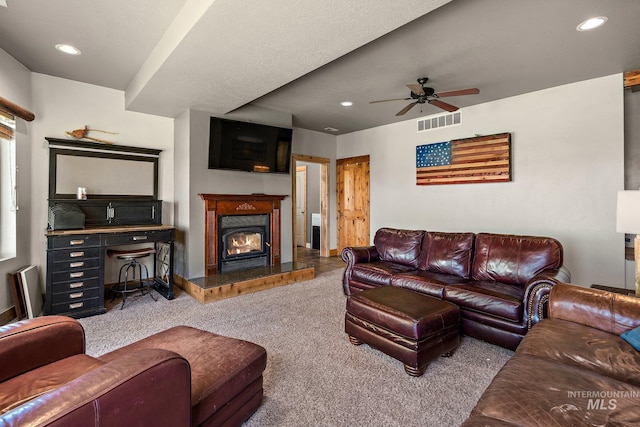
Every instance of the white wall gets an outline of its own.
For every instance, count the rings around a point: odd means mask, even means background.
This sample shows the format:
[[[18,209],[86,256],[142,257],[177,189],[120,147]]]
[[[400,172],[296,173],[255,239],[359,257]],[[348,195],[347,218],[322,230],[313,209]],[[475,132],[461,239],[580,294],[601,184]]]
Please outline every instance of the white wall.
[[[190,214],[190,195],[189,191],[190,171],[190,110],[187,110],[174,119],[174,174],[175,178],[174,182],[175,186],[175,220],[174,225],[176,226],[174,250],[174,273],[182,277],[189,277],[187,273],[189,258],[188,246],[189,244],[189,235],[188,231],[190,223],[189,212]]]
[[[174,194],[174,177],[173,173],[174,155],[174,140],[173,119],[132,112],[124,110],[124,92],[116,90],[40,74],[32,73],[33,105],[37,118],[33,123],[30,140],[32,145],[31,166],[32,189],[31,196],[32,210],[31,263],[38,265],[42,272],[46,267],[46,245],[45,230],[47,226],[47,215],[49,151],[45,137],[70,138],[63,132],[81,128],[87,125],[91,128],[119,133],[117,135],[90,133],[92,137],[113,141],[117,144],[158,149],[162,150],[159,162],[159,197],[163,202],[162,215],[164,224],[173,224]],[[108,263],[105,267],[105,283],[117,282],[117,272],[115,263]]]
[[[181,215],[188,215],[188,223],[181,220],[181,228],[184,234],[178,245],[184,245],[184,252],[188,255],[182,259],[183,265],[176,265],[176,271],[182,271],[186,278],[204,277],[204,202],[198,195],[199,193],[212,194],[244,194],[259,193],[283,195],[289,196],[281,202],[281,222],[283,231],[281,235],[281,262],[290,262],[292,258],[292,237],[286,224],[291,224],[291,176],[287,174],[266,174],[221,170],[209,170],[208,165],[209,126],[211,114],[203,111],[191,110],[188,115],[189,126],[188,131],[189,150],[180,149],[180,158],[176,158],[176,162],[181,164],[182,170],[188,169],[188,181],[181,181],[182,188],[176,188],[176,192],[181,193],[181,203],[188,203],[188,209],[180,209]],[[291,127],[291,114],[279,113],[257,107],[250,111],[248,116],[231,115],[227,117],[238,120],[250,120],[276,126]],[[188,156],[188,168],[184,163],[184,156]],[[264,120],[256,120],[256,116]]]
[[[195,278],[204,276],[204,203],[198,193],[219,194],[243,194],[258,193],[288,195],[281,203],[281,262],[291,262],[293,258],[292,209],[292,179],[290,174],[262,174],[237,171],[215,170],[208,169],[209,122],[211,114],[205,111],[191,110],[176,118],[176,174],[181,176],[176,179],[177,217],[177,224],[180,229],[176,255],[176,273],[187,278]],[[303,154],[330,158],[332,162],[330,177],[335,176],[336,140],[335,136],[301,129],[293,128],[292,149],[293,154]],[[255,107],[243,111],[243,115],[233,114],[226,116],[231,119],[253,121],[276,126],[291,127],[292,118],[291,114]],[[335,182],[330,178],[330,214],[333,248],[335,246]],[[186,181],[182,175],[189,176]],[[189,144],[187,148],[182,144]]]
[[[595,283],[624,287],[624,236],[615,232],[615,208],[617,191],[623,188],[624,171],[623,100],[622,75],[613,75],[465,108],[463,112],[463,125],[417,134],[415,119],[345,135],[338,136],[338,158],[369,154],[371,158],[371,236],[379,228],[385,226],[443,231],[465,231],[544,235],[558,238],[564,247],[565,265],[572,271],[572,282],[586,286]],[[417,186],[415,182],[415,150],[418,145],[511,131],[513,182],[505,183]]]
[[[31,123],[27,122],[20,118],[16,118],[16,164],[18,169],[16,178],[19,209],[16,213],[17,238],[16,257],[0,262],[0,283],[4,284],[0,290],[0,314],[14,305],[7,277],[8,273],[16,271],[20,268],[30,264],[31,206],[29,195],[31,191],[31,147],[30,143]],[[40,112],[33,108],[31,97],[31,72],[0,48],[0,96],[22,107],[34,112],[38,119]]]

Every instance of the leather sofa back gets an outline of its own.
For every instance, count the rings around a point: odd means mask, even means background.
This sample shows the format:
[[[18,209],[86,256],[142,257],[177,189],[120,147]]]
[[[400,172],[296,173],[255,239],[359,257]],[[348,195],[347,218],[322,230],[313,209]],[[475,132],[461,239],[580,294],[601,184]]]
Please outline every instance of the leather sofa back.
[[[474,242],[475,236],[473,233],[456,233],[434,232],[427,232],[424,236],[421,253],[419,258],[418,269],[439,273],[455,275],[466,279],[470,278]]]
[[[544,270],[561,268],[563,261],[563,250],[560,242],[552,238],[542,237],[481,233],[476,235],[474,259],[472,270],[472,279],[482,281],[496,281],[508,284],[523,286],[533,277]]]
[[[640,299],[630,296],[593,289],[584,288],[574,285],[559,283],[552,288],[549,297],[549,318],[572,321],[610,333],[618,335],[627,330],[640,326],[638,313],[640,312]]]
[[[388,228],[380,228],[376,233],[374,239],[374,244],[379,254],[381,260],[392,262],[413,267],[417,267],[423,238],[425,232],[421,230],[407,230]]]

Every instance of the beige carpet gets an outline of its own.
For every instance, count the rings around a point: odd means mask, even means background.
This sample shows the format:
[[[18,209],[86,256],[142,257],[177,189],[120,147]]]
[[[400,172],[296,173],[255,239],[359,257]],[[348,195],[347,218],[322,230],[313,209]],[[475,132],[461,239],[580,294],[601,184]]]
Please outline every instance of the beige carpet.
[[[175,325],[189,325],[220,334],[248,340],[267,348],[268,360],[264,378],[265,397],[261,407],[245,425],[250,426],[456,426],[465,420],[478,398],[500,368],[511,356],[513,352],[470,338],[463,338],[461,345],[451,358],[441,358],[432,363],[421,378],[406,376],[401,363],[365,345],[356,347],[350,344],[343,330],[345,297],[341,287],[341,269],[318,276],[312,280],[202,305],[182,291],[172,302],[160,297],[156,303],[148,296],[133,300],[121,311],[118,304],[103,315],[81,319],[87,335],[87,353],[98,355]]]

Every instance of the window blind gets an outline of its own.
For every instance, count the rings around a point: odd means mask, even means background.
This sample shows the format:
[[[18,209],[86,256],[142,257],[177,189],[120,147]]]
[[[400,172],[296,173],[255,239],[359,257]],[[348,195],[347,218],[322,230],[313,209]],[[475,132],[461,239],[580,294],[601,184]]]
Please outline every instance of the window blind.
[[[0,110],[0,138],[11,141],[13,140],[14,130],[14,121],[15,117],[11,114],[1,109]]]

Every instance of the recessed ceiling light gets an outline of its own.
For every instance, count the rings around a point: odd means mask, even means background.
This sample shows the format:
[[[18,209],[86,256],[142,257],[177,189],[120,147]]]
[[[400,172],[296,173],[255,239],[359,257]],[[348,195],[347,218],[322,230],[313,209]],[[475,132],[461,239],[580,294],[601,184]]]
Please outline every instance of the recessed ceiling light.
[[[345,107],[348,107],[353,105],[353,102],[349,101],[344,101],[340,102],[341,105]]]
[[[594,29],[599,27],[603,25],[608,19],[607,17],[595,17],[586,20],[581,23],[577,26],[577,30],[580,31],[586,31]]]
[[[325,127],[324,130],[330,132],[336,132],[340,130],[332,127]]]
[[[57,44],[56,43],[55,48],[60,51],[71,55],[80,55],[81,51],[73,46],[66,44]]]

